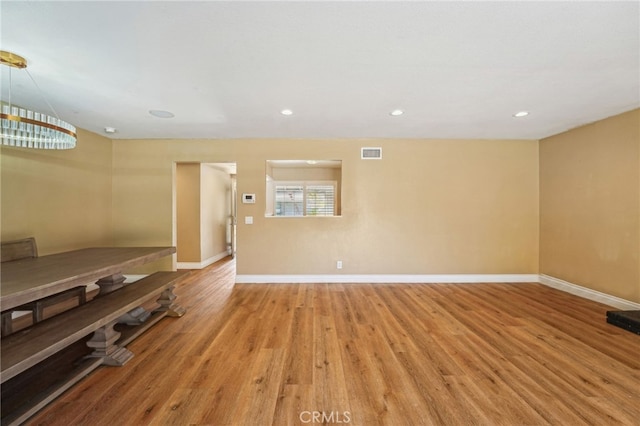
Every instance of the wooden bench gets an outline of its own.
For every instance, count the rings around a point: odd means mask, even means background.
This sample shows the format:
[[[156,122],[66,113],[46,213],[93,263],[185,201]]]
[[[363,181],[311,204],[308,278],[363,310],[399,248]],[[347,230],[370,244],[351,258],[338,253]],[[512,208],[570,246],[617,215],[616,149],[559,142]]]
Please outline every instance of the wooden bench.
[[[176,283],[190,272],[180,271],[176,272],[157,272],[122,288],[98,297],[87,303],[71,309],[5,337],[0,342],[2,356],[0,360],[1,384],[24,372],[70,345],[93,333],[92,337],[85,344],[94,350],[88,357],[92,361],[90,367],[82,367],[74,377],[70,377],[54,389],[48,390],[47,394],[34,397],[25,408],[7,418],[2,418],[2,423],[20,422],[32,415],[99,365],[123,365],[134,355],[124,347],[132,340],[165,316],[182,316],[185,310],[174,303],[175,296],[172,291]],[[146,322],[130,329],[126,335],[113,329],[120,317],[137,307],[153,300],[157,296],[158,306]]]
[[[3,337],[13,333],[13,313],[17,311],[30,311],[32,315],[32,320],[33,324],[44,320],[44,308],[52,306],[73,298],[77,298],[79,305],[86,303],[86,286],[79,286],[54,295],[44,298],[4,311],[0,315],[1,320],[0,331],[0,336]],[[6,242],[3,242],[0,246],[0,261],[3,263],[29,258],[34,258],[38,257],[37,247],[35,238],[30,237],[28,238]]]

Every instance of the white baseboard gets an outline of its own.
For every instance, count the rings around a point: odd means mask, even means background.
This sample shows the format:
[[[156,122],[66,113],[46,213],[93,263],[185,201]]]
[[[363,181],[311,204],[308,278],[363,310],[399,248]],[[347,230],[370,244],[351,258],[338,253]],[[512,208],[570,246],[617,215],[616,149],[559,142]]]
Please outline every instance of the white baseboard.
[[[236,275],[236,283],[492,283],[513,283],[538,282],[538,274],[460,274],[438,275],[425,275],[395,274],[391,275],[377,274],[356,275],[350,274],[338,275],[247,275]]]
[[[372,274],[356,275],[352,274],[338,275],[321,274],[315,275],[260,275],[238,274],[235,283],[242,284],[256,283],[260,284],[283,283],[424,283],[519,283],[536,282],[594,301],[623,310],[640,310],[640,304],[571,283],[566,281],[542,274],[459,274],[425,275],[397,274],[390,275],[380,274]]]
[[[640,310],[640,304],[633,302],[614,296],[575,284],[553,277],[544,274],[540,274],[539,282],[547,286],[551,287],[594,301],[623,310]]]
[[[223,259],[230,254],[226,251],[222,252],[201,262],[177,262],[177,269],[202,269],[218,261]]]

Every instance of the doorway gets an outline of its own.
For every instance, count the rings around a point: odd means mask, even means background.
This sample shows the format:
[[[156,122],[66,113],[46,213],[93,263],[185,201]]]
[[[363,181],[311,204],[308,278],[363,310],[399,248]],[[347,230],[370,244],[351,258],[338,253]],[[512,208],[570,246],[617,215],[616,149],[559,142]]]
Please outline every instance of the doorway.
[[[174,219],[173,224],[174,244],[177,249],[177,269],[201,269],[226,257],[236,255],[237,194],[236,187],[236,163],[230,162],[209,163],[201,162],[176,162],[174,177]]]

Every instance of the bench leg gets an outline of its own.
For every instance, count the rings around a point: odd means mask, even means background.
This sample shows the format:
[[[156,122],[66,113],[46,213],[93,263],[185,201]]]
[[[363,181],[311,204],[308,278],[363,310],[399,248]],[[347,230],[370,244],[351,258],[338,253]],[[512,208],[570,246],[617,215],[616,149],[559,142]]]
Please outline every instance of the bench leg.
[[[12,315],[13,311],[6,311],[1,313],[1,336],[3,337],[8,335],[12,333],[13,331],[13,322]]]
[[[142,307],[137,307],[122,316],[118,318],[117,322],[129,325],[139,325],[145,322],[151,315],[151,313],[147,311]]]
[[[160,306],[152,312],[166,312],[169,317],[180,317],[186,313],[186,309],[174,303],[176,296],[172,291],[174,287],[172,286],[162,292],[157,302]],[[139,325],[143,323],[151,316],[151,312],[146,311],[143,307],[138,307],[117,319],[117,322],[129,325]]]
[[[113,366],[122,366],[133,357],[133,353],[126,348],[115,345],[115,343],[120,337],[121,333],[115,330],[114,327],[117,321],[113,321],[95,331],[91,339],[87,342],[87,346],[94,348],[94,352],[87,356],[90,358],[102,358],[103,364]]]
[[[154,311],[166,311],[168,316],[173,317],[181,317],[186,313],[186,309],[174,303],[177,296],[173,293],[173,285],[162,292],[157,302],[160,306]]]

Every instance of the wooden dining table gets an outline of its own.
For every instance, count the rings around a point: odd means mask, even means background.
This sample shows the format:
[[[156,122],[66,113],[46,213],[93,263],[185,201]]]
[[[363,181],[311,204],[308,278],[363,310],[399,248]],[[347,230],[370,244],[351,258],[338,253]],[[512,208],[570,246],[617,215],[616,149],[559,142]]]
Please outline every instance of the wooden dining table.
[[[33,301],[57,294],[77,286],[95,283],[100,286],[100,294],[108,293],[124,285],[125,278],[123,272],[135,267],[151,262],[176,252],[176,247],[96,247],[70,251],[33,258],[22,259],[3,263],[0,267],[0,310],[5,311]]]
[[[93,247],[37,257],[27,257],[0,263],[0,307],[3,317],[11,317],[15,311],[46,300],[56,300],[65,292],[94,283],[100,285],[100,293],[90,300],[39,321],[34,320],[31,326],[3,334],[1,366],[2,395],[0,415],[1,424],[20,424],[100,365],[123,366],[134,354],[125,347],[133,340],[166,316],[180,317],[186,310],[175,303],[174,285],[188,272],[159,271],[131,283],[126,283],[124,274],[141,265],[175,254],[176,247]],[[154,299],[157,307],[149,312],[145,309]]]

